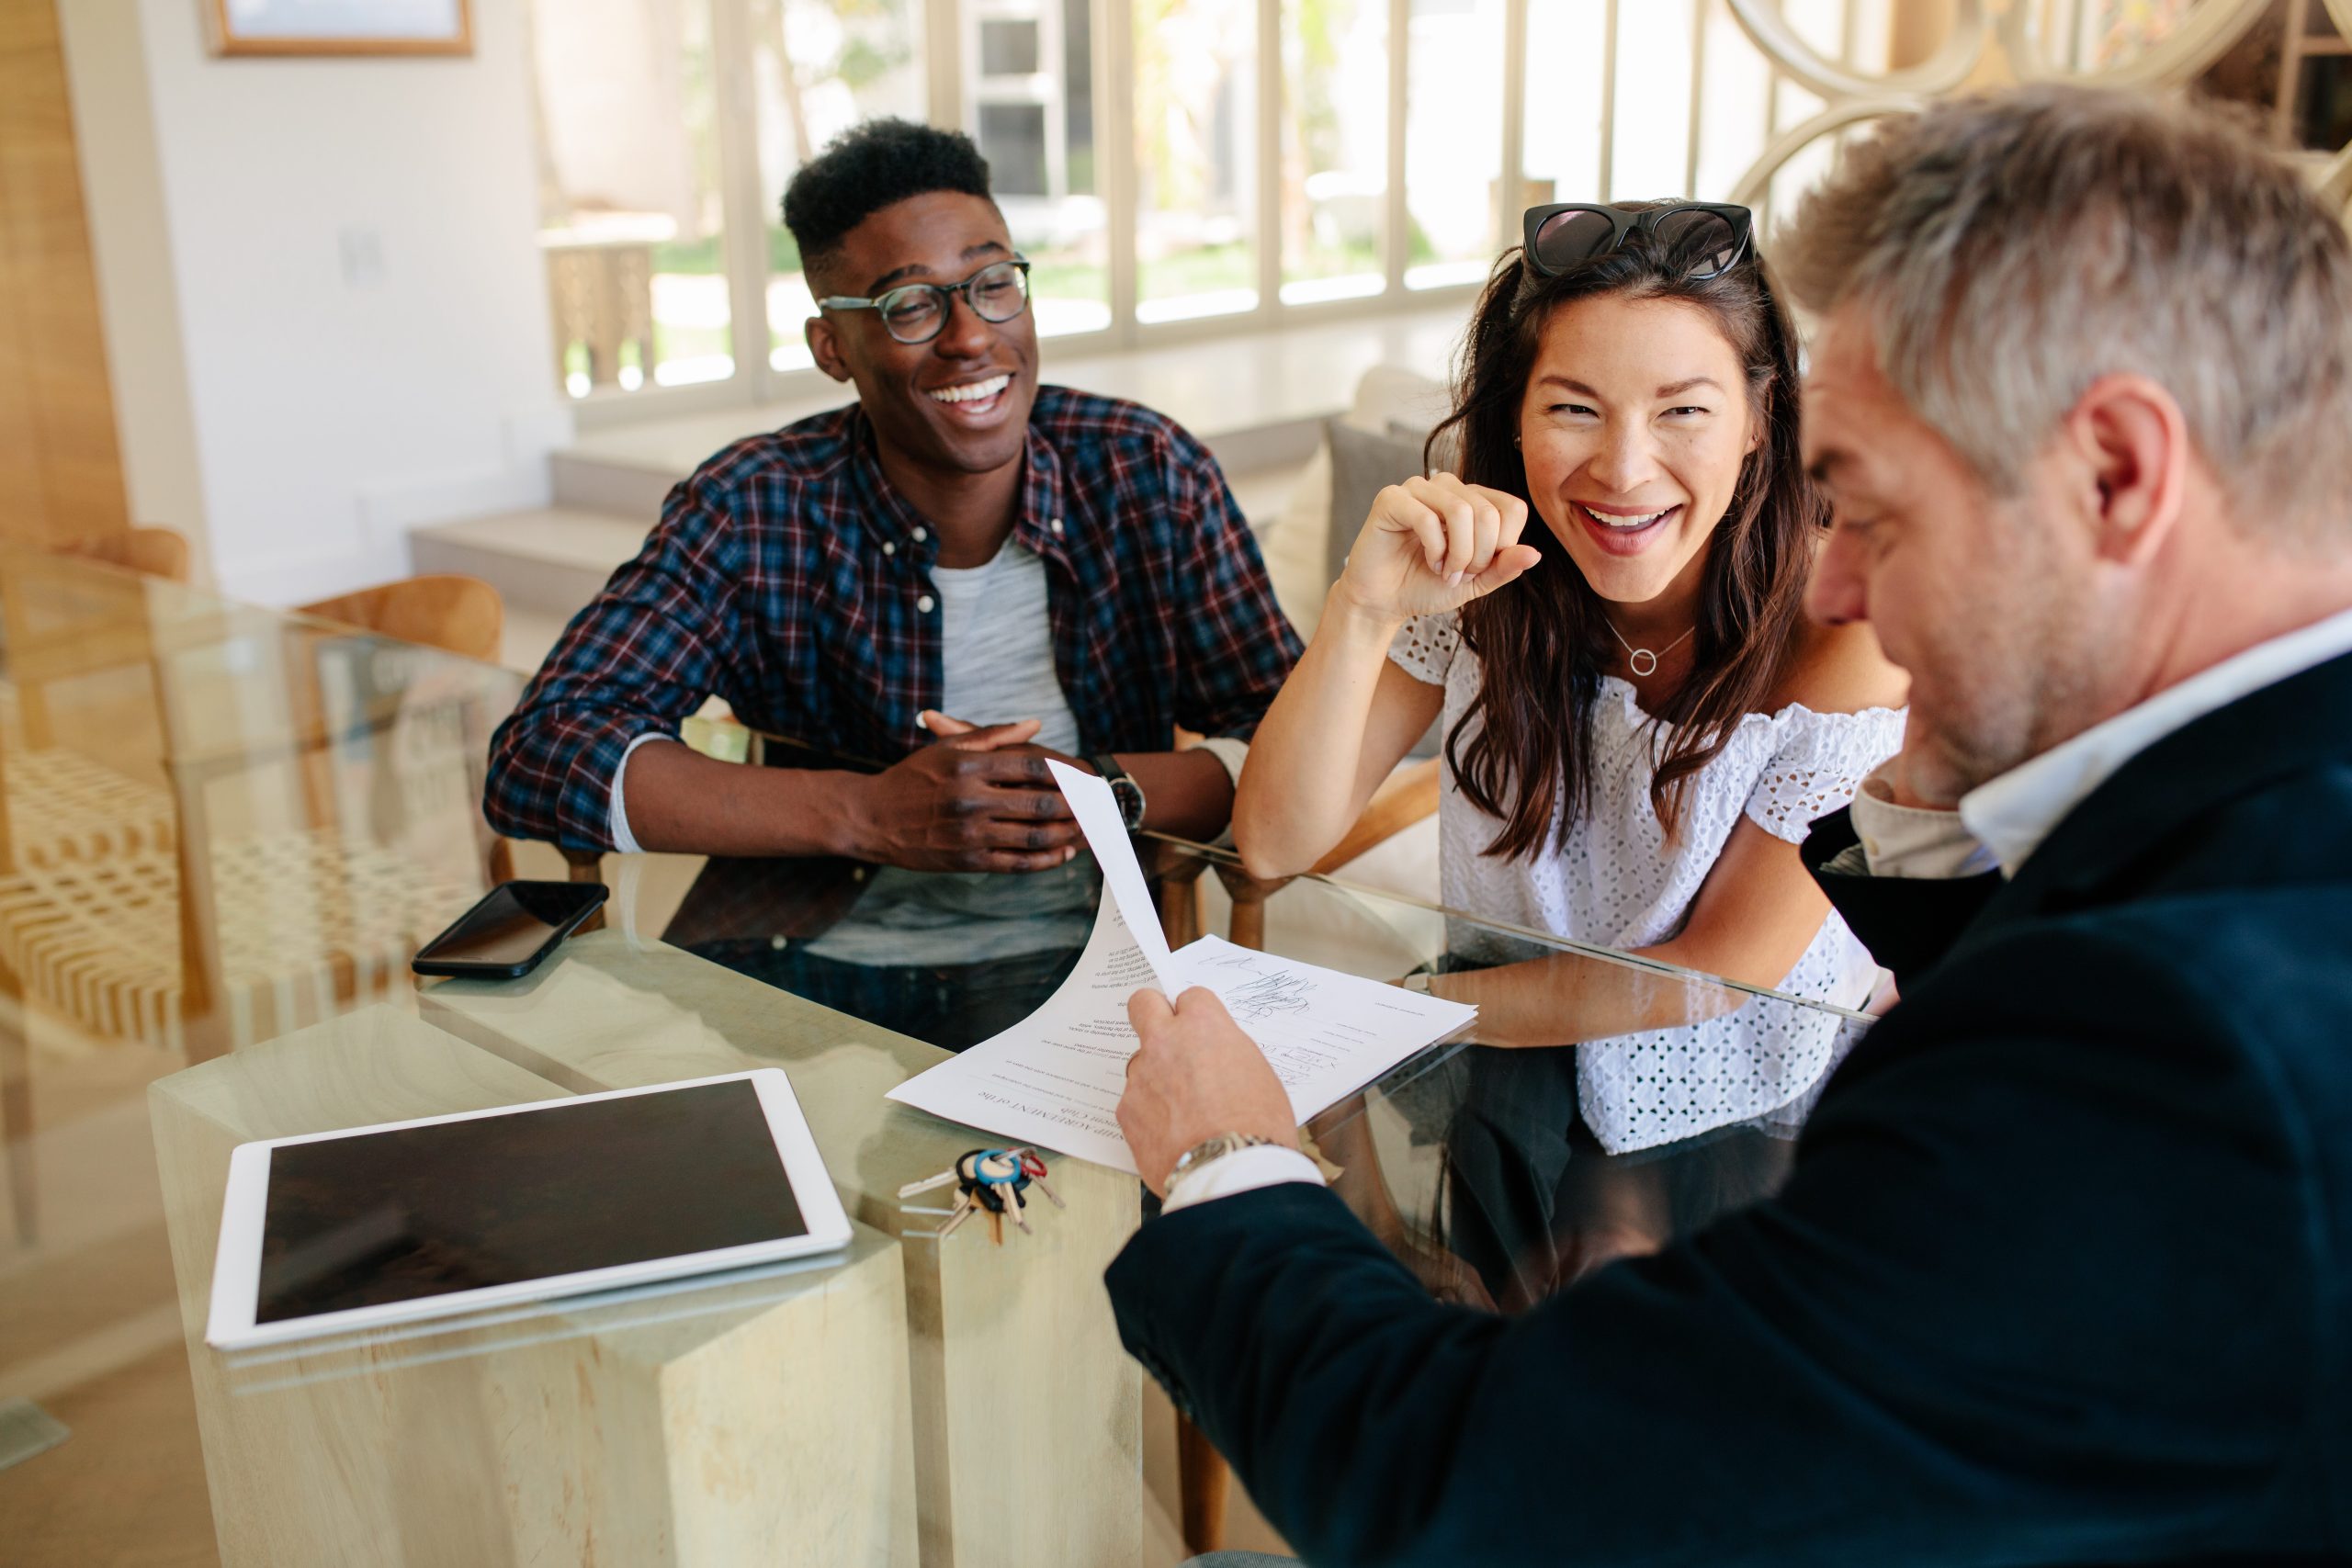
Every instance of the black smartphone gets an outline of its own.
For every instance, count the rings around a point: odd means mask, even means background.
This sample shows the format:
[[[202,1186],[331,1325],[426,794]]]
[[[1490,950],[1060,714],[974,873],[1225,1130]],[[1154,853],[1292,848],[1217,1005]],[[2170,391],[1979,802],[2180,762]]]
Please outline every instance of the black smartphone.
[[[541,881],[509,881],[495,887],[454,923],[425,944],[413,958],[412,967],[418,975],[514,979],[527,974],[604,904],[609,891],[603,884]]]

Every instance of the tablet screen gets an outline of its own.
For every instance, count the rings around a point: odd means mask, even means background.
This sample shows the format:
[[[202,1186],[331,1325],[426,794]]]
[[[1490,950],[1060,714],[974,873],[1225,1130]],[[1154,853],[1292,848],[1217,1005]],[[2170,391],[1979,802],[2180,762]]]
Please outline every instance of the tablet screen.
[[[271,1151],[254,1319],[263,1324],[808,1235],[753,1083],[738,1079],[643,1094],[279,1146]]]

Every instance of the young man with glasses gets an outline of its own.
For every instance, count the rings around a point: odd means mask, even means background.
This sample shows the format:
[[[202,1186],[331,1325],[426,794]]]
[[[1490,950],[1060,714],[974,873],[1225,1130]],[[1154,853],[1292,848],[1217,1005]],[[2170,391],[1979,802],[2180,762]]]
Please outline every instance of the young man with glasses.
[[[571,626],[493,744],[486,811],[500,832],[578,846],[743,856],[834,855],[922,870],[1044,871],[1074,857],[1079,835],[1044,763],[1049,754],[1081,759],[1114,781],[1132,826],[1209,837],[1225,828],[1243,746],[1299,652],[1245,524],[1211,455],[1171,421],[1134,405],[1041,384],[1026,271],[989,190],[987,164],[962,134],[888,119],[849,131],[794,178],[783,208],[821,310],[805,327],[819,368],[858,392],[855,403],[725,448],[670,494],[660,527]],[[715,693],[750,727],[886,766],[879,772],[740,767],[703,757],[677,740],[679,723]],[[1173,750],[1177,726],[1208,738],[1198,749]]]

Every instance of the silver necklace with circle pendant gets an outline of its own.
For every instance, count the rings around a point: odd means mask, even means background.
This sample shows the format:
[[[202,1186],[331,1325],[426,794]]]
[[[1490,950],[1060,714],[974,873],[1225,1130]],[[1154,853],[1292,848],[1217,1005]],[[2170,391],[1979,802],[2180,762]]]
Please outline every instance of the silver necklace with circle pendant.
[[[1695,633],[1695,625],[1663,649],[1654,651],[1647,649],[1637,649],[1626,640],[1606,615],[1603,621],[1627,652],[1629,668],[1635,678],[1646,678],[1656,672],[1662,656],[1672,651]]]

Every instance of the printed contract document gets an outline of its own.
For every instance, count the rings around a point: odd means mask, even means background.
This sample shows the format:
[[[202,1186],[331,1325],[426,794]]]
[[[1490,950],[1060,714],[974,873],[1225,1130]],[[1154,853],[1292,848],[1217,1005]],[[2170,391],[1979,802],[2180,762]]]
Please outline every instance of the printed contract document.
[[[1136,1040],[1125,1010],[1133,992],[1155,985],[1171,997],[1194,985],[1215,991],[1272,1063],[1302,1123],[1420,1050],[1456,1033],[1476,1017],[1476,1009],[1317,966],[1250,951],[1211,935],[1170,953],[1108,784],[1056,762],[1053,770],[1103,871],[1104,893],[1092,933],[1076,969],[1048,1001],[1027,1020],[896,1088],[888,1098],[1003,1136],[1134,1173],[1114,1113]]]

